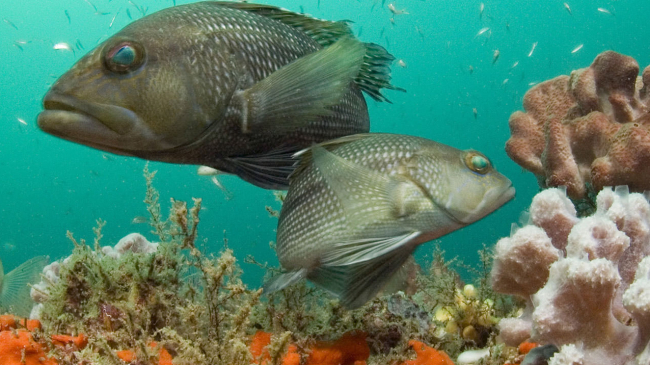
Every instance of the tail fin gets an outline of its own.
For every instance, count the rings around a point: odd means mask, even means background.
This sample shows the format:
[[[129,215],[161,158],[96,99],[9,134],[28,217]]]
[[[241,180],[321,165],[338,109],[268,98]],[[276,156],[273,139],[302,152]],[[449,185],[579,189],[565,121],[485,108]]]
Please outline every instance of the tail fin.
[[[4,276],[0,290],[0,306],[5,310],[9,310],[14,314],[18,316],[25,317],[29,316],[31,309],[33,303],[30,296],[30,288],[28,284],[36,283],[43,268],[47,264],[48,258],[45,256],[37,256],[25,262]]]

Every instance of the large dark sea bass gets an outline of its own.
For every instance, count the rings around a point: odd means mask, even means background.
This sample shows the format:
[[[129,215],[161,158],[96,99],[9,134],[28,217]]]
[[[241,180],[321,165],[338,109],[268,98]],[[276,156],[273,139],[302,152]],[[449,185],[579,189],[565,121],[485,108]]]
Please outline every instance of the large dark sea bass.
[[[292,154],[314,143],[370,130],[367,108],[361,90],[378,100],[385,100],[379,89],[390,88],[389,64],[394,58],[378,45],[362,43],[355,39],[346,23],[318,20],[271,6],[228,2],[202,2],[165,9],[132,23],[90,52],[56,82],[44,98],[44,110],[37,119],[41,129],[56,136],[112,153],[174,163],[206,165],[238,175],[245,180],[262,187],[279,189],[288,187],[288,176],[293,170]]]

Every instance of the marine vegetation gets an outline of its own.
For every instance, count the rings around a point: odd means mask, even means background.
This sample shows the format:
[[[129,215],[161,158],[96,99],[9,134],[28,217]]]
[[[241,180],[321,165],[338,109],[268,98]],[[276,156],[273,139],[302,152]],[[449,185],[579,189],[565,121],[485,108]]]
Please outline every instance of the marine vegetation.
[[[98,220],[91,243],[67,233],[74,247],[71,256],[57,263],[56,275],[44,274],[42,283],[34,286],[32,294],[41,304],[37,314],[43,329],[32,333],[50,352],[59,363],[130,364],[168,364],[171,358],[174,364],[353,364],[419,364],[434,353],[442,359],[456,358],[460,352],[496,344],[497,319],[517,311],[517,303],[490,291],[486,284],[489,271],[489,255],[484,253],[480,275],[473,286],[464,284],[455,269],[461,267],[456,260],[446,262],[440,248],[435,250],[429,269],[424,271],[411,259],[402,282],[386,288],[383,293],[356,310],[347,310],[336,298],[304,281],[267,296],[261,296],[261,289],[249,289],[241,281],[242,270],[226,242],[218,255],[205,255],[198,243],[204,244],[198,229],[201,199],[194,199],[192,206],[172,198],[169,216],[163,218],[159,196],[153,185],[154,173],[145,168],[147,187],[145,202],[150,214],[149,222],[160,243],[151,243],[138,234],[130,234],[113,247],[102,245],[102,229],[107,222]],[[492,364],[502,363],[517,350],[498,345],[492,355]],[[280,269],[267,267],[248,257],[246,262],[261,265],[275,273]],[[444,318],[438,315],[442,311],[448,314]],[[65,344],[58,347],[55,339]]]

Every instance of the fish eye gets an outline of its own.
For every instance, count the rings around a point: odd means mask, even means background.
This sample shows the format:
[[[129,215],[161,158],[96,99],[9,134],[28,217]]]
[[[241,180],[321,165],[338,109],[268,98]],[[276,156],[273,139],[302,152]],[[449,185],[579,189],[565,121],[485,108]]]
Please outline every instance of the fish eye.
[[[124,41],[107,49],[104,56],[105,67],[112,72],[122,74],[134,71],[140,67],[144,62],[145,56],[143,47],[139,44],[131,41]]]
[[[490,161],[483,155],[474,151],[470,151],[465,154],[464,161],[466,166],[473,171],[482,174],[486,174],[490,170],[491,166]]]

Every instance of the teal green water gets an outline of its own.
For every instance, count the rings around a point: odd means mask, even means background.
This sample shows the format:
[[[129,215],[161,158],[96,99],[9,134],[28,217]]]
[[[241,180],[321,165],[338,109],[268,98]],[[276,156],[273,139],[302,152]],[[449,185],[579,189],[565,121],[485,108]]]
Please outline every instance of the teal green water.
[[[393,65],[393,83],[408,90],[404,93],[386,92],[393,104],[369,101],[372,131],[418,135],[463,149],[474,148],[490,156],[497,168],[513,181],[518,196],[491,216],[439,240],[449,257],[458,256],[469,264],[478,262],[477,250],[505,236],[538,189],[534,176],[510,161],[503,149],[508,136],[508,115],[521,108],[522,97],[530,85],[589,65],[598,53],[610,49],[634,57],[642,67],[650,63],[650,31],[647,16],[650,12],[649,0],[569,0],[572,16],[560,1],[484,1],[484,12],[480,17],[480,1],[406,0],[319,0],[279,0],[266,2],[328,20],[354,20],[353,28],[363,41],[380,43],[407,66]],[[50,255],[53,260],[69,255],[71,244],[65,237],[66,229],[90,241],[96,218],[106,219],[103,244],[114,244],[123,236],[135,230],[153,239],[146,225],[130,223],[135,216],[145,215],[143,167],[146,161],[109,154],[49,136],[38,129],[34,120],[41,109],[41,99],[49,86],[83,54],[130,22],[126,10],[136,19],[141,16],[133,3],[152,12],[172,5],[172,0],[89,0],[100,12],[110,13],[102,16],[85,0],[42,1],[30,0],[3,2],[0,26],[0,126],[0,257],[8,270],[35,255]],[[156,183],[166,210],[169,197],[190,201],[192,196],[204,198],[200,233],[210,251],[219,251],[225,238],[240,258],[252,253],[261,262],[278,263],[268,243],[275,238],[276,219],[269,217],[264,205],[278,206],[272,193],[249,185],[230,175],[219,178],[232,193],[230,200],[205,177],[196,175],[196,167],[153,163],[149,167],[157,171]],[[245,281],[254,286],[261,284],[261,270],[244,263]],[[87,51],[53,50],[54,43],[66,42],[74,46],[78,39]],[[431,250],[432,244],[424,244],[416,253],[421,261]],[[389,3],[410,13],[393,16],[388,7]],[[498,49],[500,58],[493,64],[493,52]],[[582,43],[584,47],[576,53],[570,52]],[[598,7],[608,9],[612,14],[597,11]],[[484,26],[491,30],[476,36]],[[528,58],[534,42],[538,46]],[[22,50],[14,44],[23,41]]]

